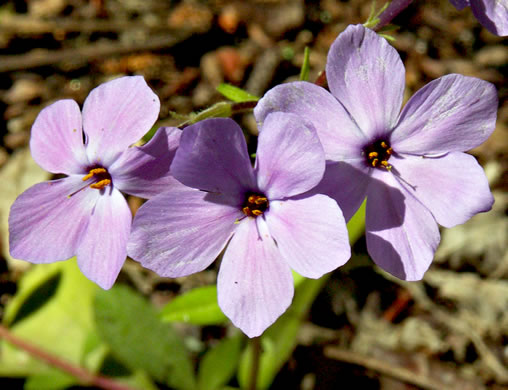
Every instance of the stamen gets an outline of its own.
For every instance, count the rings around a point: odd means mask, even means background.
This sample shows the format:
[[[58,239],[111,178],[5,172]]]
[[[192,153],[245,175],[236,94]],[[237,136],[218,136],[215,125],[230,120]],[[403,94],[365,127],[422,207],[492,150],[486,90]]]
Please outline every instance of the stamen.
[[[259,197],[253,202],[257,205],[260,205],[268,202],[267,198],[265,197]]]
[[[263,214],[267,210],[269,206],[269,202],[267,198],[264,194],[248,193],[246,196],[246,200],[242,208],[242,212],[249,217],[257,217]]]
[[[107,173],[106,169],[102,168],[94,168],[89,171],[89,173],[82,178],[83,181],[87,181],[88,180],[94,176],[100,174]]]
[[[90,188],[97,189],[102,189],[112,183],[110,179],[104,179],[96,183],[91,184],[90,187]]]
[[[366,161],[368,165],[375,168],[384,169],[389,170],[393,167],[387,162],[393,153],[393,149],[389,145],[388,141],[382,140],[378,140],[366,146],[362,149],[362,154],[366,157]]]

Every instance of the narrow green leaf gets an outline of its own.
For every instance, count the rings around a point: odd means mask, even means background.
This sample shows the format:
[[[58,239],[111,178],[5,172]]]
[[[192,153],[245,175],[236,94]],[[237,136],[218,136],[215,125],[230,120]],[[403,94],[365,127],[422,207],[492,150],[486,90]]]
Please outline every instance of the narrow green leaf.
[[[365,228],[366,203],[365,199],[360,207],[354,215],[347,224],[349,239],[350,244],[352,245],[364,234]]]
[[[308,81],[309,77],[310,63],[310,50],[308,46],[306,46],[304,50],[304,58],[300,73],[299,79],[302,81]]]
[[[220,93],[228,99],[234,102],[241,103],[241,102],[258,101],[259,97],[255,96],[244,90],[235,86],[226,83],[222,83],[215,89]]]
[[[188,353],[180,337],[169,324],[161,323],[157,312],[151,304],[130,288],[118,285],[108,291],[98,291],[95,301],[95,310],[96,326],[99,334],[105,343],[109,345],[112,355],[127,367],[134,371],[141,369],[146,371],[158,381],[178,389],[195,389],[195,381],[192,364],[189,358]]]
[[[242,336],[238,334],[220,341],[216,346],[206,353],[201,361],[198,373],[198,390],[216,390],[220,389],[227,384],[235,372],[237,367],[241,351]]]
[[[224,323],[227,319],[219,307],[217,301],[217,289],[214,284],[213,286],[206,286],[193,289],[177,297],[168,303],[161,311],[161,317],[163,321],[172,322],[184,322],[199,325],[211,325]]]

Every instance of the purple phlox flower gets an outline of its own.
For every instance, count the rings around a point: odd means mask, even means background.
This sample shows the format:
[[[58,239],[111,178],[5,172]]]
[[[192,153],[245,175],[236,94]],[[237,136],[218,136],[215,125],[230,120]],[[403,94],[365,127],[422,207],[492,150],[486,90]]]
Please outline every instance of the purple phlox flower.
[[[483,26],[492,33],[499,36],[508,36],[508,0],[450,0],[451,3],[459,10],[470,6],[474,15]]]
[[[440,239],[437,223],[447,227],[463,223],[476,213],[487,211],[492,207],[493,199],[485,175],[475,158],[463,152],[477,146],[486,140],[495,128],[497,105],[497,95],[494,86],[480,79],[453,74],[434,80],[415,93],[400,113],[404,92],[405,70],[397,51],[374,32],[360,25],[348,27],[331,46],[326,67],[326,72],[331,93],[316,85],[304,82],[294,82],[278,86],[267,93],[259,102],[255,110],[256,119],[260,124],[274,111],[298,114],[314,126],[322,142],[328,163],[323,182],[313,191],[322,192],[336,199],[347,221],[354,214],[366,197],[366,235],[368,252],[378,265],[399,278],[419,281],[430,265]]]
[[[92,90],[84,103],[82,115],[76,102],[72,100],[60,100],[42,110],[33,125],[30,142],[32,156],[41,167],[54,174],[66,174],[65,178],[36,184],[20,195],[12,205],[9,218],[10,252],[13,257],[36,263],[47,263],[65,260],[75,256],[83,274],[103,288],[108,289],[112,286],[126,258],[126,246],[132,219],[132,215],[125,199],[120,191],[145,198],[154,196],[176,181],[168,173],[181,132],[174,128],[160,128],[151,141],[142,147],[128,147],[140,139],[152,126],[158,117],[160,105],[158,97],[152,92],[141,76],[120,78],[106,83]]]
[[[234,324],[250,337],[258,336],[282,314],[290,304],[293,296],[293,284],[291,268],[303,276],[316,278],[344,264],[351,256],[345,222],[337,203],[326,195],[300,196],[320,182],[325,169],[324,152],[315,131],[303,125],[297,116],[275,113],[266,118],[263,131],[259,137],[255,166],[252,167],[242,131],[232,119],[209,119],[190,126],[184,130],[171,169],[172,174],[186,186],[174,187],[146,202],[136,214],[128,247],[129,256],[162,276],[179,277],[202,271],[211,264],[229,243],[224,253],[218,276],[218,304]]]

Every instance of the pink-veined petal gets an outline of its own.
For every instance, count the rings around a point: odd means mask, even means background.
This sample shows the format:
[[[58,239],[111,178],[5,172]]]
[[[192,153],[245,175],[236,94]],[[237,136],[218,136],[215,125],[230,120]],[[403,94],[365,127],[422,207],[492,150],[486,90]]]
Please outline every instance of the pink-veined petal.
[[[390,140],[393,150],[399,153],[420,154],[440,154],[455,151],[467,151],[481,144],[488,138],[495,128],[498,101],[496,89],[492,84],[477,78],[451,74],[432,81],[415,93],[403,109],[398,125],[392,133]]]
[[[113,178],[113,183],[115,187],[126,193],[144,198],[150,198],[175,186],[175,180],[170,173],[170,167],[179,143],[181,132],[178,128],[165,127],[159,129],[151,140],[146,144],[140,147],[132,147],[123,152],[110,168],[109,172]]]
[[[482,25],[492,33],[499,36],[508,36],[508,0],[477,0],[472,2],[471,3],[471,8],[475,17],[479,20]]]
[[[271,202],[269,211],[265,213],[270,234],[275,240],[282,257],[296,272],[303,276],[311,278],[318,278],[346,263],[350,257],[351,253],[346,224],[340,209],[334,200],[324,195],[315,195],[310,197]]]
[[[117,156],[149,131],[159,116],[160,103],[158,98],[146,83],[142,76],[130,76],[116,79],[103,84],[92,90],[84,102],[83,111],[83,128],[87,138],[87,144],[86,151],[90,162],[108,166],[115,160]]]
[[[79,174],[83,173],[88,164],[88,160],[85,151],[85,147],[83,143],[82,122],[81,113],[79,107],[75,101],[71,100],[60,100],[43,109],[37,117],[32,127],[31,133],[30,144],[31,153],[35,161],[44,169],[52,173]]]
[[[180,277],[204,270],[217,258],[238,225],[234,222],[245,215],[240,211],[242,199],[229,199],[222,195],[208,193],[180,185],[155,197],[146,202],[138,211],[135,217],[128,246],[128,253],[132,258],[161,276],[168,277]]]
[[[256,165],[257,180],[259,189],[267,195],[269,199],[278,199],[297,195],[309,190],[316,186],[322,178],[325,168],[325,160],[323,148],[314,129],[303,124],[298,116],[293,114],[276,112],[271,114],[264,120],[263,129],[259,135],[256,159]]]
[[[390,132],[395,125],[401,108],[405,82],[405,70],[398,53],[388,42],[373,31],[366,28],[361,25],[348,26],[345,31],[341,33],[332,45],[328,54],[326,73],[331,92],[347,110],[363,133],[370,139],[382,136]]]
[[[420,280],[431,263],[440,240],[438,225],[429,210],[408,192],[404,191],[390,172],[376,172],[374,176],[383,181],[372,180],[368,188],[366,212],[366,236],[368,252],[377,265],[398,278],[409,281]]]
[[[249,217],[241,221],[225,252],[220,268],[218,278],[218,302],[221,309],[231,321],[249,337],[255,337],[261,335],[290,305],[294,291],[292,275],[289,267],[282,258],[272,238],[267,234],[258,235],[257,219]]]
[[[323,88],[308,82],[291,82],[274,87],[268,91],[258,103],[253,111],[261,131],[264,127],[263,121],[271,112],[285,112],[299,115],[301,122],[310,122],[314,127],[323,145],[326,159],[337,161],[345,160],[356,157],[359,151],[368,141],[340,103],[327,91]]]
[[[40,183],[29,188],[19,196],[11,207],[9,218],[9,235],[10,253],[15,258],[37,263],[49,263],[57,261],[67,260],[75,255],[88,225],[94,205],[99,194],[97,190],[87,188],[81,191],[77,191],[84,186],[80,176],[71,176],[62,179]]]
[[[78,266],[85,276],[104,289],[108,289],[112,287],[126,259],[126,246],[131,227],[132,215],[127,203],[120,191],[106,187],[98,199],[90,217],[88,227],[79,245],[77,252]]]
[[[490,210],[494,201],[484,171],[473,156],[459,152],[454,152],[438,158],[424,158],[416,156],[395,156],[390,160],[401,179],[401,185],[405,186],[421,202],[430,210],[438,223],[446,227],[451,227],[465,222],[477,213]]]
[[[187,186],[212,192],[236,194],[247,189],[255,189],[255,179],[242,129],[230,118],[215,118],[201,121],[184,129],[179,146],[171,167],[171,171],[174,177]]]

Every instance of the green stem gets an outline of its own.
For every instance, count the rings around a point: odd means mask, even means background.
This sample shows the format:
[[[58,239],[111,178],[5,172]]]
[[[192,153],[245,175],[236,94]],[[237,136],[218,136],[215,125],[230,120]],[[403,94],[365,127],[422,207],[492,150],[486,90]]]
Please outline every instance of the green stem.
[[[252,351],[252,363],[250,373],[250,379],[248,389],[251,390],[257,390],[257,382],[259,370],[261,354],[261,336],[251,339]]]

